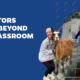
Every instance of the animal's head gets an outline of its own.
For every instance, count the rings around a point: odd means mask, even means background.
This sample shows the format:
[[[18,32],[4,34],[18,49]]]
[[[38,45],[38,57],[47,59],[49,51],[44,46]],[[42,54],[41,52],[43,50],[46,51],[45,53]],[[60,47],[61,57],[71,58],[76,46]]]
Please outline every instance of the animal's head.
[[[57,43],[60,39],[60,34],[61,26],[58,31],[54,31],[52,27],[51,28],[51,29],[53,33],[53,38]]]

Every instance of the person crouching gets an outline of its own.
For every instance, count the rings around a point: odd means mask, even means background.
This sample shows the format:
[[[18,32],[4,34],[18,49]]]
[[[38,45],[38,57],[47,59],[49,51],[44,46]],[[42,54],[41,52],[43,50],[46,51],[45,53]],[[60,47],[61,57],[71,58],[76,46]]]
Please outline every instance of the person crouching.
[[[53,38],[51,28],[47,28],[46,30],[47,38],[43,40],[40,47],[39,56],[39,60],[42,64],[43,62],[43,65],[45,65],[47,69],[45,72],[45,74],[43,78],[43,80],[50,80],[47,76],[47,75],[52,79],[54,79],[54,77],[51,73],[55,70],[55,65],[53,59],[55,51],[55,49],[51,49],[50,49],[49,45],[49,41],[50,39],[50,44],[51,48],[53,48]]]

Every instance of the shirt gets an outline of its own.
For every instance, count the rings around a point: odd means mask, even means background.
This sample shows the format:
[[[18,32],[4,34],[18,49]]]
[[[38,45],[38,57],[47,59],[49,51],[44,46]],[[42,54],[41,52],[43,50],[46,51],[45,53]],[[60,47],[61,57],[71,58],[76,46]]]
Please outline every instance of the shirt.
[[[51,49],[50,50],[48,37],[47,38],[43,40],[40,47],[39,56],[39,60],[40,62],[44,62],[48,61],[53,60],[54,54],[52,51],[52,49]],[[50,40],[50,44],[51,48],[54,48],[53,47],[53,40]]]

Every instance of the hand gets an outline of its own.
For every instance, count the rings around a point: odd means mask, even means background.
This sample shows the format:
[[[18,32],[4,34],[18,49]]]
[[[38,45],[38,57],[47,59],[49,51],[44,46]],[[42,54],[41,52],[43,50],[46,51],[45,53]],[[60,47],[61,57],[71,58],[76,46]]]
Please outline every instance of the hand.
[[[55,49],[52,49],[52,52],[55,53]]]

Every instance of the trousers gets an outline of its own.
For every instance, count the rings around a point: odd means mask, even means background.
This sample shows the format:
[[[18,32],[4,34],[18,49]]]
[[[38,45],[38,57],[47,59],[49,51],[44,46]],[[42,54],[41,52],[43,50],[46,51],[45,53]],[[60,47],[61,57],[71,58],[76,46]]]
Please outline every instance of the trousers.
[[[53,59],[52,61],[45,62],[43,63],[47,68],[47,70],[45,71],[45,75],[46,77],[49,73],[50,75],[53,70],[54,72],[55,66]]]
[[[80,39],[80,36],[78,36],[77,41],[78,43]]]

